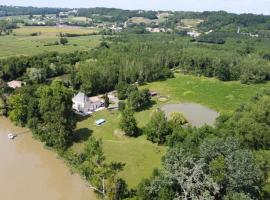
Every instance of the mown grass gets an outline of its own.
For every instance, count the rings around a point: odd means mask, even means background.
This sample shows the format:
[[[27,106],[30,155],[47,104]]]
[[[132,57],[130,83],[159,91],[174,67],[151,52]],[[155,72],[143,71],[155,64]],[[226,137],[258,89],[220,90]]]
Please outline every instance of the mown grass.
[[[145,136],[141,136],[136,138],[125,137],[119,129],[120,112],[116,111],[110,111],[104,110],[95,113],[90,117],[79,122],[77,128],[79,132],[91,134],[97,138],[101,138],[103,142],[103,148],[108,161],[115,161],[122,162],[126,164],[123,171],[119,175],[125,179],[130,187],[134,187],[139,183],[141,179],[151,176],[152,170],[161,167],[161,159],[166,151],[166,147],[162,146],[158,146],[146,140]],[[137,121],[140,128],[144,127],[149,121],[152,113],[156,108],[161,106],[164,104],[174,102],[193,102],[202,104],[220,112],[231,112],[241,104],[247,101],[257,92],[263,88],[269,87],[270,83],[257,85],[244,85],[237,82],[223,82],[212,78],[196,77],[188,75],[175,74],[175,78],[169,79],[165,81],[161,81],[150,83],[142,87],[142,88],[146,87],[157,92],[169,98],[166,102],[160,102],[156,96],[154,99],[154,103],[152,107],[140,112],[136,112],[135,115]],[[73,149],[80,152],[84,146],[84,141],[73,145]],[[94,121],[103,117],[107,122],[101,126],[96,126]]]
[[[139,183],[142,178],[146,178],[150,176],[154,168],[161,168],[161,157],[166,153],[166,147],[156,145],[146,140],[145,136],[141,136],[137,138],[130,138],[123,135],[118,126],[120,118],[120,113],[117,111],[110,111],[104,110],[95,113],[90,117],[78,123],[77,129],[83,131],[87,134],[87,132],[91,134],[96,138],[101,138],[103,142],[103,149],[105,154],[108,161],[115,161],[125,163],[124,170],[120,174],[121,177],[124,178],[130,187],[135,187]],[[145,119],[149,119],[149,115],[150,110],[137,114],[136,118],[141,128],[144,123]],[[83,149],[84,142],[73,144],[74,149],[79,152]],[[101,118],[104,118],[107,122],[101,126],[95,125],[94,121]]]
[[[14,30],[15,35],[3,36],[0,37],[0,58],[12,56],[25,55],[34,55],[48,51],[56,51],[64,53],[67,52],[72,52],[78,50],[88,50],[97,46],[100,42],[101,36],[96,35],[90,36],[85,36],[68,38],[69,43],[65,46],[61,45],[56,45],[46,46],[60,40],[58,36],[60,32],[67,33],[80,33],[84,34],[93,32],[94,30],[90,29],[80,28],[62,28],[60,29],[56,27],[24,27]],[[30,36],[30,34],[35,32],[41,32],[41,35],[37,36]]]
[[[149,84],[143,87],[147,87],[151,90],[157,91],[159,94],[164,95],[169,97],[169,102],[193,102],[202,104],[207,106],[217,111],[222,112],[230,112],[237,108],[240,105],[246,102],[260,90],[264,88],[270,88],[270,82],[263,84],[245,85],[240,83],[236,81],[230,82],[223,82],[213,78],[197,77],[189,75],[175,74],[175,78],[169,79],[165,81],[154,82]]]

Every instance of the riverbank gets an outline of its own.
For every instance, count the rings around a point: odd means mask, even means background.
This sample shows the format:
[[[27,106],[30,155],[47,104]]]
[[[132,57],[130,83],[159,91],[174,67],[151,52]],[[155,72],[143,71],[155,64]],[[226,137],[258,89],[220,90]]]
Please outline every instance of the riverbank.
[[[96,199],[95,195],[87,186],[78,174],[71,174],[70,170],[62,160],[57,159],[57,154],[44,148],[42,144],[38,141],[33,139],[30,130],[23,128],[14,126],[8,119],[0,117],[0,155],[1,159],[0,166],[0,198],[7,200],[37,200],[35,199],[44,200],[72,200],[76,199],[85,200],[94,200]],[[6,135],[11,132],[19,135],[15,140],[9,140]]]

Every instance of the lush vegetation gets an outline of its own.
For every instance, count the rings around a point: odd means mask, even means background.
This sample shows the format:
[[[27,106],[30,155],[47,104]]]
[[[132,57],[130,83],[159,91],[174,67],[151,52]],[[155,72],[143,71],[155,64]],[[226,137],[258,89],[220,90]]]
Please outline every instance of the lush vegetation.
[[[162,162],[163,166],[163,170],[155,170],[151,178],[143,180],[138,187],[137,195],[139,199],[212,199],[265,199],[269,198],[269,168],[269,141],[270,143],[268,118],[269,106],[269,91],[268,90],[258,94],[247,104],[238,108],[232,115],[223,115],[218,118],[216,128],[206,126],[198,129],[194,128],[184,128],[181,126],[174,126],[166,138],[167,143],[170,147]],[[153,121],[150,125],[155,128],[159,127],[157,131],[151,133],[158,136],[167,129],[165,125],[159,125]],[[160,118],[159,121],[165,121],[159,124],[166,123],[162,114],[157,113],[153,118]]]
[[[269,193],[270,95],[269,90],[257,91],[269,87],[270,69],[269,40],[266,33],[269,29],[269,16],[257,15],[239,15],[222,12],[174,12],[132,11],[116,9],[94,8],[90,9],[79,9],[74,15],[80,18],[92,18],[91,24],[105,23],[121,27],[129,26],[119,34],[106,28],[99,33],[105,35],[100,43],[91,29],[75,29],[48,27],[24,27],[13,30],[14,35],[0,36],[0,42],[5,44],[0,54],[6,58],[0,59],[0,115],[6,115],[16,124],[29,127],[35,136],[57,152],[72,168],[86,179],[89,185],[102,199],[122,199],[129,198],[150,200],[189,199],[244,199],[269,199]],[[168,117],[159,108],[163,103],[189,101],[200,103],[221,112],[215,127],[206,126],[199,128],[188,127],[187,121],[181,113],[175,113]],[[119,111],[103,110],[87,118],[76,117],[72,109],[72,97],[78,90],[90,95],[104,94],[105,106],[109,107],[108,91],[116,89],[120,100]],[[0,6],[0,13],[5,16],[14,13],[31,15],[36,14],[57,14],[61,11],[69,11],[64,9],[8,7]],[[204,33],[196,39],[192,39],[180,28],[189,25]],[[0,23],[1,34],[9,34],[17,24],[3,19]],[[13,80],[23,80],[27,85],[15,90],[7,88],[7,82]],[[146,34],[146,24],[153,28],[170,28],[169,33]],[[254,38],[236,32],[238,25],[244,33],[259,34]],[[94,122],[102,117],[107,122],[101,126],[95,126]],[[151,99],[149,90],[157,92],[158,96]],[[83,43],[92,39],[96,41],[92,46]],[[17,43],[9,52],[5,52],[13,43]],[[17,56],[5,57],[12,54],[18,55],[25,54],[30,56]],[[13,50],[20,45],[22,50]],[[53,50],[57,52],[43,52]]]
[[[10,6],[8,6],[0,5],[0,16],[6,16],[23,15],[34,15],[51,14],[57,14],[60,12],[67,11],[70,9],[52,8],[46,8],[28,7]]]

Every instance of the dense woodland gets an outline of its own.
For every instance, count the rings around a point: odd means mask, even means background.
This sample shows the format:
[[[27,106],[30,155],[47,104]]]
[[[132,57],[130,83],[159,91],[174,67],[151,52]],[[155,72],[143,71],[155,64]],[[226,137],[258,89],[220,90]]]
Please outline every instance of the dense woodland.
[[[71,9],[53,8],[46,8],[28,7],[12,6],[8,6],[0,5],[0,17],[5,16],[9,16],[26,15],[34,15],[51,14],[59,14],[59,12],[66,11],[70,10]]]

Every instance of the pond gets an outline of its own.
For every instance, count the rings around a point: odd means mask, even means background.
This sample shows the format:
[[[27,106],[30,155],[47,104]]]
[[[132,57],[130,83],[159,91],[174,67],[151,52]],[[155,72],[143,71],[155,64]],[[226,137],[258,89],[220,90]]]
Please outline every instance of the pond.
[[[199,104],[193,103],[181,103],[177,104],[169,104],[165,105],[160,109],[164,111],[167,117],[169,117],[171,113],[175,112],[179,112],[183,114],[192,126],[199,127],[200,127],[206,124],[212,126],[214,126],[215,120],[219,115],[220,114],[215,111]]]
[[[9,120],[0,117],[0,195],[0,199],[7,200],[73,200],[77,199],[82,200],[94,200],[96,199],[94,194],[86,185],[79,175],[70,173],[70,171],[63,161],[58,159],[56,153],[53,152],[44,148],[43,144],[33,139],[29,130],[27,129],[14,126]],[[10,140],[6,137],[8,133],[14,133],[19,135],[14,140]]]

